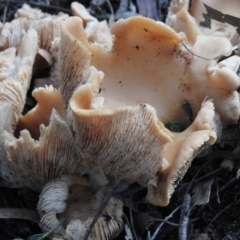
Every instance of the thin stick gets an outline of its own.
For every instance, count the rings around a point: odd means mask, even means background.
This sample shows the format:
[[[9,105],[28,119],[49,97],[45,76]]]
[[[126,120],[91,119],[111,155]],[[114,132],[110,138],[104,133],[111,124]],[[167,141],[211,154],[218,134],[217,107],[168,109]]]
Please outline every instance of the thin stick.
[[[6,17],[8,9],[9,4],[9,0],[7,0],[6,3],[6,4],[4,8],[3,19],[3,23],[7,22],[6,21]]]
[[[204,180],[204,179],[209,177],[217,173],[219,173],[223,171],[223,168],[219,167],[218,169],[214,170],[211,172],[199,178],[194,181],[196,183],[201,181]]]
[[[134,226],[132,212],[132,195],[129,195],[130,203],[129,209],[130,213],[130,220],[133,234],[136,240],[138,240],[138,239]]]
[[[185,194],[185,197],[184,195],[181,211],[181,215],[179,231],[179,240],[187,240],[188,238],[188,232],[189,216],[189,212],[191,201],[191,199],[190,194]]]
[[[0,208],[0,219],[23,219],[33,221],[39,220],[39,215],[37,211],[33,210],[18,208]]]
[[[166,220],[160,219],[156,219],[154,218],[152,222],[157,222],[157,221],[166,223],[172,226],[178,227],[180,225]]]
[[[131,225],[125,213],[124,216],[126,221],[126,225],[127,224],[131,232],[132,237],[133,236],[132,229],[131,230]]]
[[[230,204],[220,211],[210,222],[207,226],[206,229],[207,230],[210,226],[220,215],[234,204],[235,203],[232,203]]]
[[[146,239],[150,240],[154,240],[160,230],[164,224],[165,222],[166,221],[173,216],[174,213],[178,211],[176,210],[179,210],[180,206],[178,207],[163,220],[165,221],[161,223],[155,231],[153,235],[151,237],[150,232],[149,230],[148,233],[148,238]]]
[[[90,225],[87,229],[84,236],[84,240],[87,240],[94,226],[98,219],[101,215],[107,204],[112,195],[112,194],[114,191],[114,190],[118,184],[119,182],[117,179],[114,183],[114,185],[112,186],[104,200],[97,213],[94,217]]]
[[[212,198],[216,196],[218,194],[230,187],[235,183],[240,180],[236,177],[235,177],[233,178],[218,190],[219,191],[215,193],[210,197]]]
[[[186,190],[185,194],[188,193],[191,188],[193,184],[196,180],[195,180],[201,171],[210,161],[209,161],[205,163],[204,163],[197,172],[192,179],[189,185],[188,186],[187,190]]]
[[[109,6],[111,14],[110,18],[109,19],[109,26],[112,26],[114,23],[114,12],[111,2],[108,0],[107,1],[107,2]]]

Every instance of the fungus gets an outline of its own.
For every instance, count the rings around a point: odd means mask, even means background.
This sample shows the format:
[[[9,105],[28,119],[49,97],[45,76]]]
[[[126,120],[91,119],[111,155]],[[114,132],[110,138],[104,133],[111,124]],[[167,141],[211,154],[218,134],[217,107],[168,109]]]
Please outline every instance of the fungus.
[[[29,29],[27,33],[22,40],[20,47],[17,54],[15,48],[10,48],[0,53],[2,55],[0,67],[1,72],[0,77],[0,101],[7,101],[11,103],[13,107],[13,118],[12,125],[14,130],[17,123],[19,117],[23,109],[25,102],[26,94],[29,87],[32,74],[32,70],[35,57],[37,50],[37,34],[35,30]],[[28,46],[31,45],[31,48]]]
[[[83,239],[86,231],[92,221],[105,197],[107,188],[102,188],[97,190],[92,187],[89,187],[89,183],[83,178],[72,176],[63,176],[60,178],[52,181],[45,186],[39,198],[38,209],[41,217],[41,221],[44,227],[51,229],[60,223],[59,219],[65,218],[64,223],[59,226],[56,230],[56,233],[62,235],[65,240],[74,240]],[[123,226],[123,221],[122,202],[113,197],[111,197],[108,203],[94,226],[88,239],[97,239],[101,240],[106,239],[112,239],[118,235],[121,231]],[[54,239],[59,239],[56,234]],[[59,217],[57,220],[57,213]]]
[[[90,15],[84,6],[84,5],[81,4],[77,2],[72,2],[71,5],[71,9],[73,16],[77,16],[81,18],[83,21],[84,26],[86,26],[87,23],[93,21],[97,21],[97,19]]]
[[[21,8],[18,9],[14,15],[15,18],[25,18],[33,20],[43,19],[44,18],[48,18],[52,19],[53,17],[54,16],[43,12],[39,9],[30,7],[28,4],[24,3]]]
[[[63,48],[60,59],[66,59],[66,66],[60,63],[60,73],[64,78],[66,74],[75,74],[78,70],[77,63],[86,59],[76,52],[76,48],[78,40],[82,42],[92,56],[89,64],[104,72],[105,76],[101,86],[101,91],[97,96],[105,98],[103,108],[110,108],[120,106],[126,106],[146,102],[155,107],[157,111],[157,115],[160,120],[164,122],[175,121],[183,121],[185,116],[181,109],[182,100],[187,100],[190,104],[195,116],[205,98],[208,97],[214,100],[216,110],[220,115],[224,126],[237,122],[239,117],[240,112],[239,95],[237,91],[239,84],[239,78],[233,70],[223,68],[217,63],[217,59],[224,55],[229,55],[232,50],[230,42],[224,38],[214,38],[205,36],[198,36],[195,44],[190,49],[191,53],[182,45],[182,41],[186,39],[165,25],[143,17],[135,17],[125,20],[120,20],[112,27],[111,31],[114,36],[114,48],[110,51],[102,51],[100,47],[90,44],[87,39],[80,18],[72,17],[66,20],[63,25],[62,38]],[[71,82],[71,91],[65,100],[65,95],[69,88],[62,91],[64,102],[68,102],[72,93],[77,84],[72,80]],[[65,88],[65,84],[70,84],[69,82],[63,81],[61,89]],[[220,88],[224,78],[225,88]],[[137,95],[133,94],[137,86]],[[215,79],[217,75],[220,80]]]
[[[216,141],[218,130],[213,103],[209,100],[202,103],[201,108],[192,125],[182,133],[176,134],[168,131],[159,120],[181,120],[180,111],[176,106],[180,106],[186,94],[179,89],[179,81],[184,81],[190,68],[186,67],[186,61],[194,61],[187,51],[176,56],[176,51],[180,51],[180,45],[182,38],[169,28],[164,25],[148,19],[136,17],[128,20],[120,21],[114,25],[112,31],[115,36],[114,48],[109,52],[104,52],[99,48],[88,43],[81,30],[76,31],[81,21],[77,18],[68,18],[63,25],[60,47],[60,82],[63,101],[68,113],[68,120],[75,134],[75,140],[87,162],[101,167],[105,173],[119,179],[123,179],[131,183],[136,181],[143,186],[148,187],[148,194],[147,198],[150,203],[163,206],[168,205],[170,197],[179,180],[181,180],[191,163],[192,159],[203,149]],[[176,74],[167,71],[168,67],[176,70]],[[183,98],[178,98],[174,94],[179,91]],[[106,74],[103,80],[103,73],[97,70],[95,66]],[[169,98],[164,93],[161,91],[168,92]],[[196,79],[189,77],[188,81]],[[160,97],[164,94],[164,100]],[[151,45],[146,44],[151,41]],[[203,101],[205,97],[199,101]]]
[[[20,45],[22,38],[27,31],[28,29],[32,28],[37,31],[38,35],[38,40],[39,48],[49,51],[49,49],[51,45],[51,43],[55,38],[60,36],[60,30],[61,22],[69,16],[67,15],[60,15],[55,18],[50,21],[51,20],[31,20],[24,18],[16,19],[8,23],[8,22],[4,24],[1,32],[0,39],[0,50],[3,50],[10,47],[15,47],[18,49]]]
[[[48,87],[35,89],[32,93],[32,96],[36,99],[38,103],[35,108],[30,111],[24,116],[19,118],[17,130],[18,133],[22,130],[27,129],[31,134],[31,135],[34,139],[38,139],[40,135],[40,130],[39,128],[42,123],[46,126],[50,125],[49,124],[50,118],[52,111],[54,108],[63,119],[67,118],[66,117],[65,110],[64,111],[61,95],[59,90],[54,90],[52,86]]]

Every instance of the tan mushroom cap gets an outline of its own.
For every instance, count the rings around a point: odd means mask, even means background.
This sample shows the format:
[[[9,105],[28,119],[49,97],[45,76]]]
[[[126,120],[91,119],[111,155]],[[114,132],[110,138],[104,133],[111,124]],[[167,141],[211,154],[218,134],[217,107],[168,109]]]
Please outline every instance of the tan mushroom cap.
[[[73,16],[75,16],[80,17],[83,21],[85,27],[87,23],[93,21],[97,21],[97,19],[90,15],[87,10],[84,6],[85,5],[83,5],[78,2],[72,2],[71,5],[71,9]]]
[[[159,70],[153,66],[149,64],[145,70],[153,73],[149,79],[145,74],[147,81],[137,73],[137,77],[131,74],[131,67],[134,67],[134,72],[141,71],[143,65],[138,62],[136,67],[131,65],[126,69],[122,69],[112,55],[126,54],[117,41],[129,37],[125,32],[121,32],[121,39],[115,30],[115,42],[114,49],[110,52],[102,53],[101,49],[88,45],[89,48],[95,49],[92,58],[90,53],[82,42],[78,41],[71,33],[76,26],[69,21],[64,24],[61,38],[60,51],[60,73],[61,91],[68,113],[68,119],[75,133],[75,139],[85,159],[101,167],[105,173],[117,178],[126,180],[130,183],[137,182],[144,186],[148,186],[148,201],[156,205],[167,205],[170,197],[176,185],[175,180],[182,178],[194,157],[206,146],[211,145],[216,141],[215,116],[213,104],[210,100],[202,104],[200,112],[192,126],[179,135],[174,134],[165,128],[158,118],[161,101],[161,90],[154,88],[158,91],[154,97],[158,97],[158,104],[153,105],[157,110],[148,104],[141,103],[141,95],[143,95],[142,101],[153,103],[151,96],[155,94],[153,90],[149,96],[148,90],[159,85],[160,80],[154,79],[154,72]],[[163,45],[160,54],[165,54],[165,61],[170,62],[175,60],[166,54],[174,47],[170,48],[171,38],[175,46],[182,40],[175,32],[161,24],[157,24],[153,27],[144,29],[144,21],[154,22],[143,18],[136,18],[140,19],[139,28],[150,33],[155,37],[160,31],[163,35],[161,39]],[[111,72],[112,79],[107,82],[110,86],[104,84],[103,73],[92,66],[94,54],[99,57],[98,61],[110,60],[118,65],[114,69],[116,76]],[[123,92],[121,103],[118,93],[122,86],[117,82],[120,87],[113,84],[119,76],[122,81],[132,81],[128,86],[132,92],[130,96]],[[129,40],[132,47],[127,52],[140,51],[142,44],[137,45],[140,49],[136,49],[134,34]],[[103,92],[105,87],[110,96],[99,93],[101,87]],[[166,32],[157,29],[154,33],[156,26],[165,27]],[[155,50],[154,57],[159,60],[158,68],[160,68],[162,60],[157,58]],[[176,153],[171,155],[171,146],[176,149]],[[122,70],[127,72],[118,72],[118,66]],[[148,54],[153,54],[153,50],[149,49]],[[129,32],[130,36],[134,30],[130,28]],[[140,60],[136,57],[132,56],[136,62]],[[164,182],[165,188],[158,182]],[[139,94],[134,88],[139,87]],[[140,88],[144,85],[145,92]],[[103,67],[109,71],[108,66]],[[169,103],[164,101],[164,105]],[[194,142],[194,138],[199,139]],[[124,74],[125,79],[121,78]],[[134,28],[138,32],[138,28]]]
[[[30,111],[24,116],[19,118],[17,129],[18,133],[22,130],[27,129],[31,134],[32,138],[37,139],[39,138],[40,134],[40,125],[43,124],[46,126],[50,125],[49,124],[50,118],[52,111],[53,107],[63,119],[66,119],[66,114],[64,109],[62,100],[60,90],[56,90],[51,86],[48,87],[35,89],[32,93],[32,96],[35,98],[38,103],[35,108]]]
[[[60,221],[63,217],[65,220],[55,232],[63,235],[64,239],[70,240],[76,240],[83,239],[85,232],[91,223],[92,220],[104,199],[106,195],[106,189],[102,188],[99,191],[91,187],[85,187],[90,184],[82,178],[78,178],[67,175],[69,176],[64,176],[49,183],[45,186],[39,198],[38,209],[39,212],[42,217],[41,220],[42,224],[47,228],[51,229],[59,223],[56,214],[59,214]],[[88,239],[111,239],[119,234],[123,225],[122,215],[123,217],[122,208],[122,203],[115,198],[111,197],[101,216],[96,223]],[[53,239],[62,239],[57,236]]]
[[[214,144],[217,138],[216,133],[221,133],[221,125],[219,120],[219,116],[215,114],[214,107],[212,101],[207,101],[202,103],[202,107],[191,126],[182,133],[171,133],[174,135],[173,142],[170,142],[165,145],[163,150],[162,163],[156,176],[156,179],[149,181],[148,186],[148,193],[147,198],[152,204],[157,205],[167,205],[172,194],[175,188],[181,180],[187,170],[191,165],[192,160],[198,155],[198,153],[209,146]]]
[[[75,45],[78,40],[84,44],[90,52],[92,65],[105,74],[101,87],[101,92],[97,95],[104,98],[104,103],[103,108],[108,108],[133,105],[146,102],[150,104],[156,108],[158,119],[164,122],[184,120],[184,114],[180,107],[184,99],[189,101],[195,115],[196,115],[202,103],[207,96],[215,101],[216,111],[220,113],[221,119],[225,126],[231,123],[236,123],[240,114],[239,94],[236,92],[240,82],[237,74],[230,69],[222,69],[214,59],[218,59],[222,55],[227,55],[231,53],[232,48],[230,43],[227,39],[202,36],[197,37],[196,43],[190,49],[195,55],[188,51],[181,43],[185,39],[165,25],[143,17],[133,17],[126,20],[120,20],[112,27],[111,32],[115,35],[113,48],[110,52],[105,52],[99,47],[91,45],[87,39],[79,18],[71,17],[64,22],[63,27],[62,42],[70,47],[65,47],[61,58],[71,62],[68,66],[73,68],[74,73],[80,71],[77,66],[85,61],[85,58],[79,57],[83,50],[76,54],[76,49]],[[222,89],[221,86],[223,80],[226,84],[227,88]],[[68,88],[62,92],[64,100]],[[75,88],[76,84],[71,82],[71,90]],[[71,92],[64,101],[68,102]],[[71,71],[64,69],[61,74]],[[70,82],[64,84],[63,88]],[[71,54],[67,54],[69,50]],[[81,80],[83,84],[83,78]]]
[[[185,10],[181,10],[174,15],[168,18],[168,20],[166,24],[170,26],[172,28],[177,32],[183,32],[187,35],[186,36],[189,44],[194,45],[197,39],[197,36],[201,34],[201,30],[199,28],[195,19]]]
[[[81,97],[83,89],[83,96],[86,97],[86,90],[84,85],[76,90],[70,102],[70,106],[73,112],[73,126],[76,136],[76,140],[84,156],[88,161],[93,162],[102,168],[104,172],[117,178],[126,180],[130,183],[137,182],[143,186],[148,186],[148,201],[154,205],[163,206],[167,205],[175,187],[190,166],[193,159],[201,150],[210,145],[214,144],[217,138],[216,133],[222,129],[215,129],[214,110],[212,102],[208,101],[202,105],[200,112],[192,125],[186,130],[179,134],[170,133],[157,118],[155,110],[149,105],[143,104],[133,107],[120,107],[112,109],[101,110],[101,109],[94,110],[90,108],[83,108],[89,105],[80,104],[85,101]]]

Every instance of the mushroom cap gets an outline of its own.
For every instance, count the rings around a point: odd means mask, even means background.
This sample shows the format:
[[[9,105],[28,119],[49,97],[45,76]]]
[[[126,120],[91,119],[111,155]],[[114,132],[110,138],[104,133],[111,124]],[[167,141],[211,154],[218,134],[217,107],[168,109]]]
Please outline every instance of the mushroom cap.
[[[87,23],[93,21],[97,21],[97,19],[90,15],[87,10],[84,6],[85,5],[83,5],[78,2],[72,2],[71,5],[71,9],[73,16],[77,16],[81,18],[83,21],[85,27]]]
[[[51,180],[64,174],[84,174],[90,172],[89,168],[83,160],[82,156],[75,144],[73,135],[67,123],[59,116],[55,110],[53,110],[50,120],[50,124],[46,127],[42,125],[40,127],[40,137],[38,141],[32,138],[28,130],[24,130],[20,132],[20,137],[17,139],[8,132],[4,131],[5,147],[8,155],[8,159],[17,170],[15,174],[17,180],[15,181],[21,182],[22,186],[27,186],[32,189],[37,190],[41,190],[44,185]]]
[[[59,219],[64,218],[64,222],[65,228],[62,223],[56,231],[64,236],[64,239],[73,239],[71,240],[83,239],[85,232],[91,223],[106,195],[106,188],[102,188],[97,190],[91,187],[86,187],[86,185],[90,185],[82,178],[78,178],[68,175],[52,181],[45,186],[39,198],[38,210],[42,218],[41,219],[43,226],[50,229],[60,223],[55,214],[59,214]],[[117,235],[121,231],[123,224],[122,215],[123,217],[122,206],[122,202],[113,197],[111,197],[102,214],[94,226],[88,239],[111,239]]]
[[[111,51],[105,52],[99,47],[89,43],[79,18],[74,17],[70,17],[63,23],[62,35],[61,39],[64,47],[61,54],[61,58],[70,61],[68,65],[61,64],[60,74],[72,74],[70,70],[77,74],[80,70],[77,66],[83,66],[87,59],[79,55],[90,50],[86,54],[91,55],[90,63],[86,63],[84,67],[88,68],[89,64],[104,72],[104,80],[101,85],[101,92],[97,95],[104,98],[104,108],[109,108],[121,106],[130,106],[145,102],[155,107],[157,111],[157,115],[160,120],[164,122],[179,121],[184,120],[185,116],[181,108],[182,101],[186,100],[190,103],[195,117],[199,110],[203,101],[207,97],[214,100],[216,105],[216,111],[220,113],[221,120],[225,126],[238,121],[240,113],[239,95],[237,91],[240,81],[236,73],[230,69],[222,71],[221,65],[217,64],[216,60],[223,55],[229,55],[232,50],[231,44],[227,39],[208,36],[198,36],[194,45],[190,49],[191,53],[182,45],[183,37],[165,25],[143,17],[133,17],[126,20],[120,20],[112,27],[111,31],[114,36],[114,46]],[[68,102],[77,82],[62,81],[60,76],[62,83],[62,89],[71,84],[71,90],[64,102]],[[215,76],[224,81],[228,87],[223,89],[219,88],[218,83]],[[84,44],[87,50],[84,48],[76,54],[77,44]],[[66,90],[62,90],[63,98],[67,91],[70,87],[67,87]],[[81,84],[87,81],[81,77]],[[77,75],[73,78],[79,79]],[[67,65],[70,68],[65,69]],[[67,53],[69,50],[71,54]],[[215,70],[212,71],[213,66]]]
[[[192,45],[196,42],[197,36],[201,34],[201,30],[199,28],[195,19],[185,10],[180,10],[180,11],[170,17],[168,17],[166,24],[170,26],[172,28],[177,32],[184,32],[186,35],[188,42],[189,43]]]
[[[220,120],[218,115],[216,115],[212,101],[209,100],[202,103],[202,106],[195,119],[193,123],[184,131],[180,133],[173,133],[173,142],[169,142],[164,146],[162,160],[162,164],[159,169],[158,173],[148,184],[148,189],[147,200],[155,205],[159,205],[163,206],[168,205],[170,198],[179,182],[183,177],[190,166],[192,161],[201,151],[209,146],[214,144],[217,138],[216,132],[217,134],[222,132]]]
[[[50,118],[52,111],[52,109],[55,109],[60,116],[64,119],[66,119],[66,114],[64,109],[60,91],[55,89],[50,85],[49,87],[43,88],[39,88],[35,89],[32,93],[32,95],[38,103],[35,107],[35,108],[28,112],[26,115],[19,118],[17,129],[17,132],[21,132],[19,131],[26,129],[31,133],[32,138],[37,139],[39,138],[40,134],[40,125],[43,124],[46,126],[50,125],[49,124]]]
[[[162,73],[158,72],[159,78],[155,79],[154,73],[159,70],[153,63],[147,65],[143,72],[141,71],[143,67],[140,63],[140,58],[134,55],[143,49],[144,56],[152,60],[153,56],[149,57],[152,53],[158,61],[158,68],[165,60],[170,64],[175,61],[175,66],[182,70],[181,65],[185,64],[180,60],[175,60],[170,53],[175,50],[182,39],[172,30],[162,24],[157,24],[150,20],[142,18],[134,18],[123,23],[123,31],[120,26],[114,26],[115,40],[114,49],[110,52],[104,52],[100,49],[87,43],[86,38],[81,42],[77,39],[83,35],[78,30],[79,36],[73,35],[79,22],[77,18],[69,18],[63,25],[60,47],[60,72],[61,92],[68,112],[67,118],[75,134],[75,140],[80,149],[86,161],[101,167],[105,173],[119,179],[123,179],[130,183],[137,182],[143,186],[148,186],[148,201],[154,204],[163,206],[167,204],[175,186],[175,179],[181,179],[190,165],[192,160],[205,146],[212,145],[216,140],[217,136],[215,130],[215,113],[213,103],[208,100],[201,105],[201,110],[194,123],[186,130],[179,135],[170,132],[159,120],[159,110],[167,104],[172,107],[169,103],[161,100],[162,89],[160,84]],[[157,57],[155,49],[144,50],[146,47],[139,43],[136,48],[135,42],[139,39],[144,42],[148,40],[156,40],[162,41],[160,54],[163,59]],[[102,72],[97,70],[94,66],[95,61],[106,70],[111,77],[106,84]],[[127,87],[124,87],[128,94],[122,95],[122,102],[120,102],[118,80],[123,80]],[[122,65],[126,53],[134,59],[125,70]],[[137,36],[147,31],[151,36],[145,35],[146,40]],[[171,143],[176,150],[175,154],[171,154]],[[101,87],[108,94],[102,95],[99,91]],[[150,96],[147,90],[157,89],[156,96],[152,90]],[[152,106],[146,103],[154,103],[151,98],[153,94],[156,101]],[[120,42],[129,39],[125,42],[126,52]],[[152,71],[151,78],[147,77],[146,72]],[[162,181],[166,183],[164,188],[158,183]],[[111,65],[101,65],[101,60]],[[141,77],[137,70],[146,75]],[[112,66],[109,59],[118,66]],[[162,36],[160,40],[157,37],[160,32]],[[135,75],[130,71],[133,66]],[[92,57],[86,46],[92,51]],[[170,112],[169,119],[174,119]],[[180,76],[173,75],[173,79]],[[134,91],[134,87],[140,90]],[[149,26],[143,25],[147,22]],[[125,27],[129,30],[124,31]],[[193,141],[194,137],[198,140]]]

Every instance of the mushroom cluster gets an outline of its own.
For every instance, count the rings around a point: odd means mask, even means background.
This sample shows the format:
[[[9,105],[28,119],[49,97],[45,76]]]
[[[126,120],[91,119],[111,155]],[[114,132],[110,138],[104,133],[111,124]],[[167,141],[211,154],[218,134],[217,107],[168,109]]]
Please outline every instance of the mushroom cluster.
[[[139,16],[117,21],[110,29],[106,21],[100,22],[89,14],[81,4],[74,2],[72,6],[73,17],[63,14],[51,16],[25,5],[15,15],[16,19],[9,23],[2,24],[0,35],[0,112],[0,185],[11,187],[27,187],[41,192],[38,208],[43,226],[49,229],[60,223],[57,214],[66,219],[66,223],[58,228],[58,232],[66,239],[82,239],[108,188],[114,180],[122,180],[128,184],[136,182],[148,189],[147,200],[157,206],[167,206],[177,185],[187,171],[196,155],[221,138],[221,128],[238,121],[240,114],[240,103],[238,89],[240,81],[231,64],[216,62],[219,58],[230,54],[232,50],[231,42],[226,37],[203,35],[198,27],[196,22],[187,12],[185,5],[171,7],[172,15],[168,15],[168,23],[172,28],[163,23]],[[111,239],[122,230],[122,202],[112,197],[90,235],[90,239]],[[50,66],[50,77],[43,79],[34,79],[36,85],[31,95],[37,100],[37,105],[25,115],[22,114],[32,76]],[[167,122],[186,121],[186,116],[181,106],[184,101],[190,102],[193,114],[193,120],[185,130],[179,133],[172,132],[163,125]],[[186,19],[176,26],[176,18]],[[103,218],[107,215],[111,216],[110,222]]]

